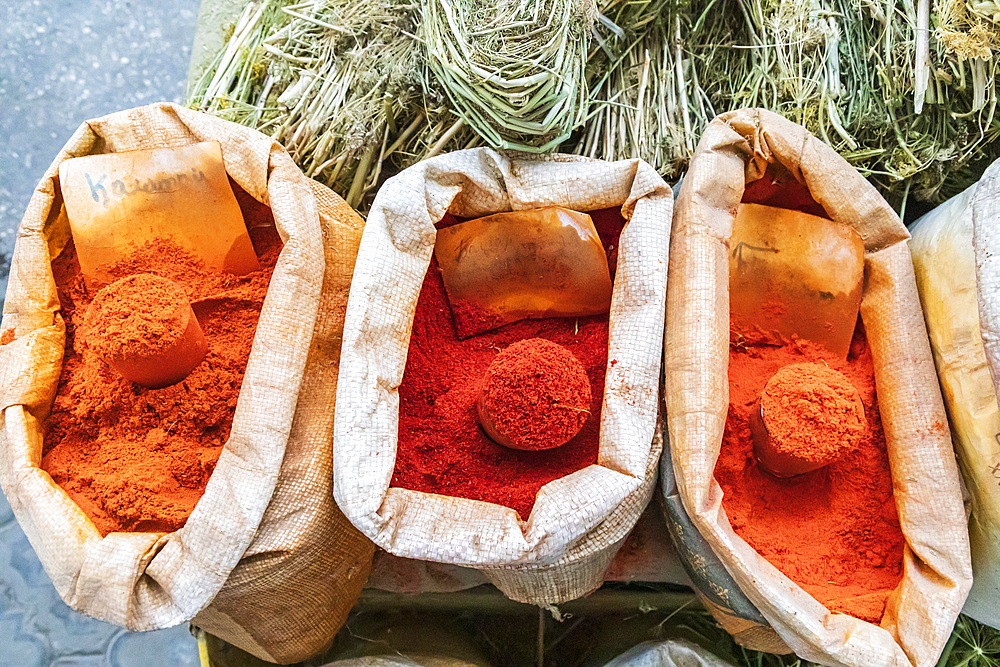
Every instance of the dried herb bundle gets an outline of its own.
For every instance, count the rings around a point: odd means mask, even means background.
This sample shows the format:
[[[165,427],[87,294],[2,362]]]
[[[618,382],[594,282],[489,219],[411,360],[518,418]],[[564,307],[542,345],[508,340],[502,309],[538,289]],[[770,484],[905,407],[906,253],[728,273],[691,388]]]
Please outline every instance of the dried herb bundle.
[[[476,0],[425,0],[420,32],[430,68],[461,118],[478,132],[492,147],[533,152],[550,152],[559,146],[582,121],[589,100],[587,82],[584,75],[589,35],[598,13],[594,0],[500,0],[495,3]]]
[[[856,0],[741,0],[732,4],[721,0],[675,0],[644,5],[655,9],[658,18],[645,21],[621,54],[606,65],[611,73],[595,85],[590,122],[576,150],[605,159],[640,156],[669,178],[679,177],[705,124],[716,114],[740,107],[757,106],[773,110],[799,123],[831,145],[864,174],[872,176],[885,194],[902,207],[911,193],[924,200],[941,201],[978,179],[981,162],[995,156],[994,142],[1000,132],[995,120],[997,64],[981,59],[962,61],[933,30],[927,2]]]
[[[481,144],[538,152],[560,149],[605,159],[642,157],[670,180],[681,175],[704,127],[717,113],[745,106],[762,106],[798,121],[837,150],[902,208],[910,195],[935,203],[961,190],[977,178],[984,162],[997,156],[1000,127],[995,117],[998,59],[990,57],[1000,37],[997,3],[941,0],[931,13],[930,0],[598,0],[508,0],[495,4],[464,0],[254,0],[248,4],[226,47],[192,93],[190,105],[265,131],[284,144],[307,174],[327,184],[363,211],[384,177],[437,152]]]
[[[420,5],[406,0],[313,0],[296,3],[278,0],[248,3],[226,46],[190,95],[189,105],[265,132],[281,143],[307,175],[330,186],[356,208],[365,209],[382,177],[445,149],[451,150],[478,143],[478,138],[451,110],[439,88],[426,79],[421,45],[414,35],[419,18]]]

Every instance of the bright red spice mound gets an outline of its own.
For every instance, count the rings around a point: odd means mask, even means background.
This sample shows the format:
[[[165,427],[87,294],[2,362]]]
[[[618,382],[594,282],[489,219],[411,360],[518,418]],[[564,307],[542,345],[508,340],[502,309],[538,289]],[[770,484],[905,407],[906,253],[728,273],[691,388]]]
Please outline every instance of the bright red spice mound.
[[[730,404],[722,447],[714,474],[723,490],[723,506],[735,532],[768,561],[832,611],[844,613],[876,624],[881,618],[888,595],[901,580],[904,539],[900,528],[875,388],[872,356],[860,324],[846,362],[825,361],[849,378],[861,397],[870,426],[857,447],[836,461],[816,471],[782,479],[763,472],[756,463],[749,423],[750,413],[767,380],[782,366],[809,361],[824,363],[820,352],[806,344],[790,344],[783,347],[733,345],[730,351]]]
[[[539,489],[549,482],[596,463],[601,406],[607,360],[608,316],[524,320],[463,340],[458,340],[439,268],[433,261],[425,278],[416,309],[404,375],[399,389],[400,407],[396,461],[391,485],[399,488],[484,501],[513,508],[525,521],[529,516]],[[476,400],[485,371],[498,353],[516,341],[540,337],[567,347],[582,363],[592,388],[589,418],[576,436],[560,448],[541,451],[522,451],[504,447],[490,440],[479,427]],[[607,252],[613,257],[624,222],[616,210],[590,212]],[[448,215],[439,227],[458,222]]]
[[[484,375],[482,393],[478,408],[484,428],[491,436],[493,430],[500,438],[497,442],[522,450],[544,450],[560,446],[577,434],[590,415],[591,387],[583,365],[565,347],[541,338],[533,338],[514,343],[497,355]]]

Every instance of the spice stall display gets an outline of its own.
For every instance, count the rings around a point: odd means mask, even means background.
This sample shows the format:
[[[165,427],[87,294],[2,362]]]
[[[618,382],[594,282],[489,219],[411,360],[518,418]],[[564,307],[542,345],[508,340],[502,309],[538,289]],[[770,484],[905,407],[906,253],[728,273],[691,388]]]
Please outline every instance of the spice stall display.
[[[665,343],[665,395],[671,452],[669,477],[691,521],[746,598],[786,645],[801,657],[831,665],[931,665],[936,663],[971,585],[968,540],[958,474],[922,322],[903,225],[870,184],[830,149],[792,122],[764,110],[746,109],[719,116],[706,130],[680,191],[672,241]],[[798,209],[811,199],[832,221],[855,229],[864,241],[865,280],[858,328],[845,359],[837,358],[804,337],[781,344],[751,340],[730,328],[730,256],[742,250],[729,244],[740,202],[779,204]],[[816,361],[845,375],[863,405],[868,432],[846,457],[817,471],[782,478],[758,469],[750,417],[768,417],[766,397],[762,414],[755,403],[770,377],[785,365]],[[828,375],[820,386],[798,393],[848,397]],[[752,624],[718,612],[717,619],[740,634]],[[774,302],[774,312],[795,306]],[[763,643],[763,634],[747,634]]]
[[[2,328],[3,435],[0,439],[0,482],[18,520],[62,598],[74,609],[137,631],[165,627],[188,620],[265,659],[288,663],[313,655],[329,645],[365,582],[374,547],[345,520],[332,500],[329,444],[343,309],[362,223],[356,214],[329,190],[305,178],[278,144],[254,131],[168,103],[116,113],[83,124],[48,170],[25,214],[15,251]],[[148,178],[106,178],[95,168],[83,193],[101,208],[83,217],[70,201],[73,158],[114,160],[125,152],[138,165],[153,152],[158,159],[196,149],[216,141],[223,186],[248,227],[255,267],[242,260],[242,275],[218,269],[186,247],[187,238],[151,213],[113,214],[124,200],[156,199],[179,188],[175,171]],[[107,224],[129,223],[104,243],[99,221],[105,193],[109,198]],[[251,249],[236,239],[220,257],[224,264]],[[224,239],[227,222],[217,217],[198,225]],[[105,259],[95,265],[81,260],[85,249]],[[139,238],[133,248],[120,241]]]
[[[335,497],[349,519],[378,545],[395,555],[478,568],[510,598],[537,604],[556,604],[597,589],[610,561],[651,497],[662,440],[657,427],[657,397],[672,195],[661,179],[639,160],[606,163],[562,156],[531,160],[506,158],[484,148],[435,157],[400,173],[381,189],[366,225],[348,303],[334,438]],[[575,317],[530,317],[462,339],[442,271],[452,259],[434,249],[437,238],[467,222],[504,211],[523,212],[550,206],[594,214],[591,233],[561,221],[556,227],[577,240],[598,238],[615,271],[609,314],[581,314]],[[579,435],[559,447],[530,451],[502,447],[485,436],[478,425],[477,400],[489,366],[495,376],[537,354],[553,353],[552,364],[581,363],[592,397],[583,409],[569,392],[550,410],[590,412]],[[522,239],[529,215],[505,223],[510,234]],[[496,410],[499,393],[486,395],[486,410]],[[529,427],[523,445],[538,446]],[[559,284],[562,274],[555,270],[547,281]],[[516,297],[536,296],[529,287]]]
[[[1000,489],[998,479],[1000,417],[992,367],[984,343],[996,320],[994,305],[980,276],[993,272],[988,259],[997,218],[998,162],[988,168],[979,182],[919,219],[911,228],[913,236],[910,246],[928,333],[951,425],[956,452],[971,499],[969,526],[974,582],[963,612],[994,627],[1000,624],[1000,560],[995,549],[1000,537]]]

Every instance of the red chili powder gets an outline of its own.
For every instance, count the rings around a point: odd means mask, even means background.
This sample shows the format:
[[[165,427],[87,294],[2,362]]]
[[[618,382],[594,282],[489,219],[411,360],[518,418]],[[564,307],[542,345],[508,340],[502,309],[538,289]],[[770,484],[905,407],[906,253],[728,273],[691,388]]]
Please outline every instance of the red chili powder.
[[[513,343],[496,356],[484,375],[479,413],[486,432],[500,438],[499,442],[517,449],[537,451],[557,447],[576,435],[589,418],[592,395],[590,383],[582,364],[566,348],[541,338],[533,338]]]
[[[791,173],[780,164],[774,163],[768,165],[765,175],[761,178],[745,186],[742,203],[753,203],[799,211],[820,217],[830,219],[825,209],[813,199],[809,190],[806,186],[798,182]]]
[[[769,379],[761,395],[760,404],[767,431],[776,449],[804,462],[817,465],[831,462],[856,445],[867,429],[867,422],[862,404],[854,386],[844,375],[823,364],[809,363],[798,363],[784,366]]]
[[[597,462],[600,414],[607,361],[608,323],[607,315],[575,318],[546,318],[520,321],[464,340],[458,339],[438,265],[432,261],[418,299],[403,379],[399,389],[400,409],[396,460],[391,486],[488,502],[512,508],[527,521],[539,489],[547,483]],[[542,451],[521,451],[501,446],[488,439],[478,425],[476,400],[485,372],[495,356],[513,342],[540,337],[567,347],[582,363],[593,388],[590,415],[580,432],[562,447]],[[607,209],[590,213],[608,254],[614,252],[624,223],[617,209]],[[460,221],[448,215],[437,226],[443,227]]]
[[[450,302],[457,335],[462,339],[497,328],[504,325],[506,321],[494,312],[486,311],[474,302],[463,300],[456,300]]]
[[[729,363],[730,403],[721,452],[714,473],[724,493],[723,505],[734,531],[774,566],[831,610],[878,624],[888,595],[901,580],[904,539],[899,525],[884,435],[878,408],[871,352],[859,323],[847,361],[824,361],[848,377],[859,393],[868,419],[869,429],[856,448],[828,466],[809,473],[781,479],[760,471],[754,457],[749,421],[754,404],[768,379],[784,365],[809,361],[823,363],[823,350],[801,342],[780,347],[756,346],[731,346]]]
[[[859,319],[847,360],[830,359],[825,350],[802,341],[778,347],[752,343],[731,331],[729,370],[730,402],[721,452],[714,473],[724,493],[723,506],[735,532],[774,566],[831,610],[876,623],[880,621],[887,597],[901,580],[904,540],[899,523],[883,429],[878,408],[871,351]],[[857,447],[836,461],[816,471],[781,479],[761,471],[754,457],[748,416],[768,379],[785,365],[806,362],[824,363],[844,374],[858,391],[869,426]],[[763,178],[747,186],[742,201],[798,210],[830,219],[823,207],[813,200],[808,190],[779,165],[771,164]]]
[[[202,300],[194,309],[210,346],[205,359],[182,382],[160,389],[147,389],[125,380],[76,338],[91,296],[87,291],[72,242],[52,264],[63,314],[67,325],[66,353],[52,413],[45,423],[42,466],[90,518],[103,536],[111,532],[167,532],[181,528],[200,498],[227,439],[264,296],[281,247],[269,209],[235,188],[262,270],[243,276],[208,272],[199,261],[168,240],[146,245],[113,268],[115,278],[142,272],[156,274],[182,284],[191,301]]]

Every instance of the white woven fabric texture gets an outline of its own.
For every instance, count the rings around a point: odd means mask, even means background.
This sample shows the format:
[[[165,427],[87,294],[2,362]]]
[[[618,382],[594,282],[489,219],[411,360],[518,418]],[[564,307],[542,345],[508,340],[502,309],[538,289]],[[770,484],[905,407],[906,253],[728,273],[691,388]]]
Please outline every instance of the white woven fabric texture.
[[[334,443],[335,496],[347,516],[368,537],[394,555],[479,568],[511,598],[544,605],[572,599],[599,587],[604,569],[650,499],[662,440],[655,435],[672,193],[650,166],[637,159],[608,163],[561,156],[546,160],[509,159],[485,148],[442,155],[413,166],[385,183],[376,197],[364,231],[348,304],[339,384]],[[552,205],[584,211],[619,206],[628,223],[622,233],[611,309],[609,356],[618,362],[606,370],[598,463],[542,487],[529,520],[521,523],[513,510],[498,505],[389,487],[395,461],[399,403],[398,398],[417,298],[434,249],[435,223],[448,212],[465,218],[512,210],[525,210]]]
[[[719,116],[707,127],[678,196],[671,252],[665,344],[666,407],[673,467],[685,509],[743,591],[783,639],[800,657],[833,666],[932,666],[944,646],[972,583],[968,539],[958,471],[918,300],[904,225],[871,185],[831,149],[792,122],[764,110],[744,109]],[[729,348],[728,239],[745,184],[761,177],[769,162],[778,162],[791,171],[835,221],[858,229],[865,242],[865,284],[861,312],[876,365],[875,376],[901,524],[908,547],[904,555],[904,579],[890,596],[881,627],[841,614],[832,614],[753,550],[733,532],[722,507],[722,491],[712,475],[720,450],[728,405],[727,364]]]

